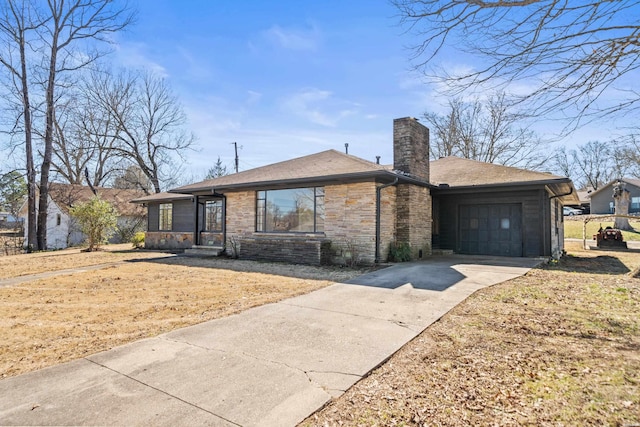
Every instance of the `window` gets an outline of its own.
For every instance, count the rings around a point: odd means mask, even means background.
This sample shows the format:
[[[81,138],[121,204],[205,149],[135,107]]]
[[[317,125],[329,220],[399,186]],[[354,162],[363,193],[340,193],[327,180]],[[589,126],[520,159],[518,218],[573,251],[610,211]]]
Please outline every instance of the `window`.
[[[205,227],[206,231],[222,231],[222,200],[212,200],[206,201],[205,208]]]
[[[170,203],[159,204],[159,230],[163,230],[167,231],[172,230],[172,204]]]
[[[59,226],[61,225],[61,214],[58,213],[56,216],[56,225]]]
[[[324,232],[324,187],[313,187],[311,188],[302,188],[279,190],[258,191],[256,209],[256,231],[261,232]]]
[[[630,209],[636,210],[640,210],[640,197],[633,197],[632,196],[631,201]]]

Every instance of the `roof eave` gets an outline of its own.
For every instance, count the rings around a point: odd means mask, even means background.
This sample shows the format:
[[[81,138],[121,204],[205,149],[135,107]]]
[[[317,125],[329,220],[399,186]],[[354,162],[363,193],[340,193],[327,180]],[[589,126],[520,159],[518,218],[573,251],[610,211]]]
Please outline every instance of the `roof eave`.
[[[398,178],[399,182],[404,182],[427,187],[433,187],[433,185],[421,180],[409,176],[398,174],[388,170],[379,169],[381,170],[370,171],[309,177],[262,181],[245,182],[232,184],[210,185],[188,188],[182,187],[171,190],[168,192],[196,194],[200,195],[207,194],[211,194],[213,191],[220,192],[245,189],[292,186],[290,185],[325,184],[355,182],[370,179],[374,179],[392,183],[394,179]]]
[[[561,178],[557,179],[544,180],[532,181],[505,182],[481,184],[461,185],[448,185],[444,186],[440,185],[434,187],[441,190],[455,189],[456,190],[469,190],[483,188],[503,187],[542,186],[571,183],[570,178]]]

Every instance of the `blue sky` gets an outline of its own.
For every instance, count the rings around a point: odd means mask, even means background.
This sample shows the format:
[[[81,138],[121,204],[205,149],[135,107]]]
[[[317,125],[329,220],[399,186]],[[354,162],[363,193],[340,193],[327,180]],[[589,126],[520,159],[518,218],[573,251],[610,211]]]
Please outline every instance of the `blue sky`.
[[[138,0],[138,21],[123,34],[118,35],[114,62],[121,65],[152,70],[166,78],[182,103],[189,118],[189,126],[198,138],[198,151],[187,154],[189,165],[186,171],[194,177],[202,176],[218,156],[230,167],[233,163],[233,142],[238,142],[241,170],[329,149],[344,150],[344,144],[349,143],[349,153],[374,161],[379,154],[383,163],[392,163],[392,122],[394,118],[409,116],[419,117],[427,110],[438,111],[447,100],[439,98],[420,76],[411,71],[409,46],[416,41],[399,24],[395,8],[385,0],[266,1]],[[453,51],[439,59],[449,66],[470,66]],[[603,136],[592,130],[583,134],[592,139]],[[554,132],[550,126],[541,127],[542,132]]]
[[[379,154],[386,163],[392,162],[391,134],[393,118],[420,114],[424,109],[422,90],[411,77],[406,38],[397,23],[394,8],[385,1],[264,2],[260,1],[153,1],[140,0],[138,22],[120,37],[116,60],[128,66],[149,68],[166,77],[183,104],[189,118],[189,124],[198,137],[199,152],[188,155],[193,171],[205,170],[219,155],[226,164],[233,165],[233,142],[238,142],[241,170],[332,148],[342,150],[348,142],[350,153],[372,160]]]

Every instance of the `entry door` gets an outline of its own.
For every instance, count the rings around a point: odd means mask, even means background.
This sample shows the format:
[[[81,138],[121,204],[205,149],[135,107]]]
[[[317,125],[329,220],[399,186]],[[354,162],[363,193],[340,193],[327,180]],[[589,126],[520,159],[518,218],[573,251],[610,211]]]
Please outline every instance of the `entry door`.
[[[522,244],[523,240],[522,231],[522,204],[478,204],[474,205],[459,205],[459,253],[468,254],[521,257],[523,253]]]

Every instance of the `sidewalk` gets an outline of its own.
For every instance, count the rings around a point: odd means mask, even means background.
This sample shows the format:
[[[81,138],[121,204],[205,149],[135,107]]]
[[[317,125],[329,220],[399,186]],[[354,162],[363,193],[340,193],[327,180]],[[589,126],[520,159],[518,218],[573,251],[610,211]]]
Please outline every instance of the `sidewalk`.
[[[334,397],[339,395],[452,308],[478,289],[520,276],[541,261],[536,259],[449,256],[433,258],[425,262],[400,264],[356,279],[352,284],[337,284],[311,293],[130,344],[68,363],[0,381],[0,425],[142,425],[291,426],[299,423]]]

